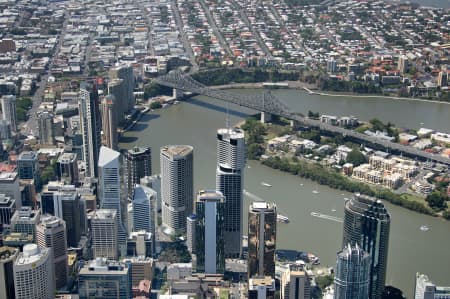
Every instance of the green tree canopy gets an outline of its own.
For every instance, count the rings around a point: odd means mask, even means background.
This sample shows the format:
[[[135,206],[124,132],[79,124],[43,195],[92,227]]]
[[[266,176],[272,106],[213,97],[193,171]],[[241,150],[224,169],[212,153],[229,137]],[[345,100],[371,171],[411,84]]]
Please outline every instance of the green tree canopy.
[[[431,208],[434,208],[440,210],[445,209],[447,208],[447,204],[446,201],[450,200],[450,199],[446,194],[436,191],[435,191],[426,197],[426,200]]]
[[[348,163],[352,163],[354,166],[358,166],[362,164],[367,162],[367,160],[365,156],[364,156],[362,152],[356,149],[353,149],[347,156],[346,162]]]

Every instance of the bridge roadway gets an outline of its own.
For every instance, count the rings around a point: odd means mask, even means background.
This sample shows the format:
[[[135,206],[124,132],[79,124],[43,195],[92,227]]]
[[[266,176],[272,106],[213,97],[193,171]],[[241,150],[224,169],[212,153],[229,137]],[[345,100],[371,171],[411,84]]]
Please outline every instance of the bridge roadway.
[[[407,146],[360,133],[355,131],[323,123],[318,120],[307,118],[297,113],[291,112],[289,108],[269,91],[259,95],[241,95],[221,90],[212,89],[193,79],[189,76],[177,71],[153,79],[153,82],[176,89],[206,96],[232,103],[240,106],[282,117],[295,121],[304,125],[317,128],[323,131],[342,135],[362,142],[368,145],[376,145],[381,146],[394,152],[402,153],[406,156],[417,157],[423,160],[428,160],[444,164],[450,167],[450,159],[442,156],[422,151],[410,146]]]

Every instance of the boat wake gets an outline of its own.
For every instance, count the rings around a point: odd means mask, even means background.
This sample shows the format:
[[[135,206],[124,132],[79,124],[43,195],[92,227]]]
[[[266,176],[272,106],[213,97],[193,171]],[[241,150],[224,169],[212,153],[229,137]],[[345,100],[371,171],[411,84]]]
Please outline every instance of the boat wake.
[[[311,212],[311,216],[323,219],[328,220],[334,221],[339,223],[343,223],[343,219],[341,218],[336,217],[324,214],[323,214],[316,212]]]

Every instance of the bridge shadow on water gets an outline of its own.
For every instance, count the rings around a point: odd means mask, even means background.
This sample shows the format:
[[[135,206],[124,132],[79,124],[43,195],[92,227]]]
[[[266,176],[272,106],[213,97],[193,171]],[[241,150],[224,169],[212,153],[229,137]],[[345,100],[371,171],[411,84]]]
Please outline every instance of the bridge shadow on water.
[[[205,108],[213,110],[224,113],[227,113],[227,108],[222,106],[217,105],[203,100],[200,100],[195,98],[191,98],[186,101],[186,103],[196,105]],[[234,109],[228,108],[228,111],[229,115],[230,115],[242,118],[247,118],[252,115],[255,113],[250,111],[252,110],[246,109],[250,112],[247,113],[240,111]],[[233,105],[234,107],[234,104],[229,105]]]

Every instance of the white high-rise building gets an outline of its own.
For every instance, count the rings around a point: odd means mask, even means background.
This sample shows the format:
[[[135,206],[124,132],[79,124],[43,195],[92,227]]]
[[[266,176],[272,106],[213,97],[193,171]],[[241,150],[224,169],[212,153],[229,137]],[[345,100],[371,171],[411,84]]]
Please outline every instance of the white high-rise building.
[[[3,120],[7,120],[10,124],[10,127],[13,132],[17,132],[17,126],[16,105],[16,97],[13,95],[3,95],[1,99],[2,110]]]
[[[101,142],[101,120],[98,99],[98,93],[96,87],[85,83],[80,86],[79,97],[79,111],[82,135],[83,143],[83,155],[86,166],[86,175],[93,178],[97,176],[97,165],[99,154],[99,150]]]
[[[245,136],[243,130],[236,128],[228,128],[224,129],[219,129],[217,133],[217,159],[216,182],[216,190],[222,192],[226,199],[225,205],[224,226],[225,256],[235,258],[240,256],[242,252],[243,218],[243,176],[245,165]]]
[[[92,245],[93,253],[95,258],[103,257],[115,260],[117,260],[118,256],[118,244],[117,240],[118,236],[118,231],[117,210],[113,209],[100,209],[95,211],[93,216],[91,220],[91,225]]]
[[[120,173],[120,153],[104,146],[100,148],[98,167],[99,193],[101,209],[114,209],[117,211],[118,229],[118,240],[120,244],[125,244],[127,236],[125,228],[122,221],[121,212],[121,196]]]
[[[23,252],[19,254],[14,263],[14,282],[16,299],[53,299],[55,295],[55,289],[53,268],[52,255],[52,248],[40,248],[35,244],[28,244],[23,247]]]
[[[51,248],[52,250],[54,271],[55,277],[55,287],[58,289],[62,288],[67,284],[68,272],[67,242],[66,229],[66,225],[64,221],[57,217],[49,215],[43,215],[40,222],[36,227],[36,243],[41,248]]]
[[[161,148],[160,158],[161,162],[161,182],[162,204],[162,219],[163,225],[167,228],[170,233],[181,232],[186,232],[186,217],[192,213],[193,209],[193,147],[188,145],[169,145]]]
[[[154,234],[154,207],[156,199],[156,192],[150,188],[140,185],[136,185],[134,189],[132,205],[133,205],[133,231],[139,231],[144,230],[153,234]]]

